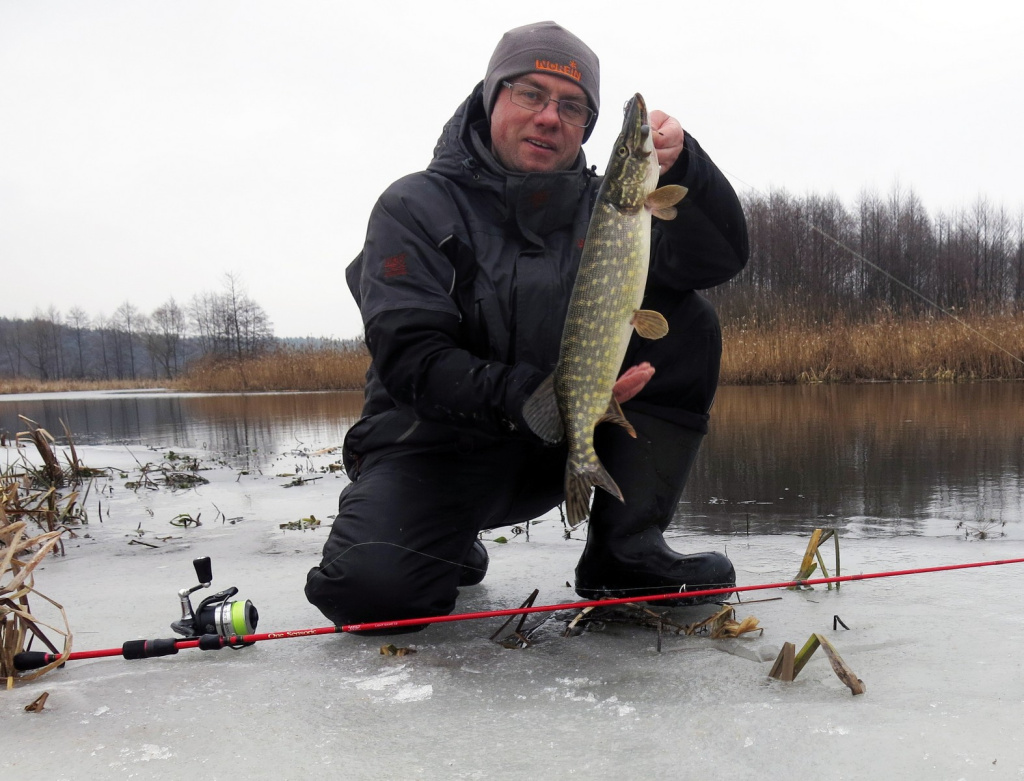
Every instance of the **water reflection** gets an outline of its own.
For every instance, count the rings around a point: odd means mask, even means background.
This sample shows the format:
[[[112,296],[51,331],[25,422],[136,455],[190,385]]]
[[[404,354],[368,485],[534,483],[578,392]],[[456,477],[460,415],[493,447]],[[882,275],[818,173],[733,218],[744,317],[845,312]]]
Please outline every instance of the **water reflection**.
[[[1020,522],[1024,517],[1024,418],[1024,384],[1018,383],[946,384],[723,388],[714,410],[712,425],[676,520],[688,530],[743,532],[747,528],[760,533],[828,525],[838,517],[870,534],[872,527],[883,527],[886,533],[954,533],[957,520],[974,524]]]
[[[67,423],[77,442],[84,444],[122,443],[163,448],[201,448],[239,468],[252,468],[266,462],[273,454],[298,449],[313,450],[341,445],[345,431],[360,416],[362,393],[340,392],[332,393],[230,394],[62,394],[50,398],[42,395],[0,398],[0,431],[11,433],[24,429],[17,415],[27,416],[57,436],[63,432],[61,421]]]
[[[833,525],[868,534],[953,534],[958,520],[978,525],[992,522],[1018,524],[1024,516],[1024,383],[938,384],[721,388],[708,435],[674,522],[676,530],[709,533],[773,533]],[[0,397],[0,431],[11,433],[24,429],[16,415],[27,415],[58,436],[64,419],[80,444],[124,443],[163,448],[201,448],[239,468],[262,466],[278,454],[295,450],[315,450],[340,445],[345,431],[359,417],[361,393],[221,394],[109,393],[12,396]]]

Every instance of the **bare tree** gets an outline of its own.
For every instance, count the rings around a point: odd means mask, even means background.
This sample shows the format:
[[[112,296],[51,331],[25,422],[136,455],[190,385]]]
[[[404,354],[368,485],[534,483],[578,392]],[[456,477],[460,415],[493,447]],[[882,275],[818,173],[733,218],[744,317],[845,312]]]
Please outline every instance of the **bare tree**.
[[[224,284],[224,292],[220,294],[206,293],[193,297],[188,309],[188,313],[204,353],[225,357],[245,357],[257,354],[274,338],[272,326],[263,308],[247,295],[237,275],[226,274]]]
[[[20,376],[22,372],[22,358],[18,346],[18,330],[21,321],[4,318],[0,318],[0,346],[3,350],[5,375]]]
[[[137,379],[136,359],[135,350],[138,331],[144,330],[144,316],[135,305],[126,300],[115,311],[111,320],[111,324],[115,338],[115,352],[118,357],[118,377],[124,379],[126,371],[131,380]]]
[[[60,341],[59,337],[60,315],[52,306],[46,316],[37,310],[31,320],[21,322],[16,329],[16,348],[24,362],[33,369],[41,380],[50,380],[59,379],[61,375],[60,364]]]
[[[145,335],[146,346],[155,363],[159,366],[166,380],[173,378],[179,370],[180,350],[187,331],[187,322],[184,310],[178,305],[172,297],[153,312],[150,318],[150,326]]]
[[[77,355],[77,369],[74,375],[81,380],[85,375],[85,369],[83,345],[83,338],[85,333],[90,326],[90,318],[82,308],[75,306],[70,309],[67,316],[67,326],[72,336]]]
[[[221,299],[224,312],[224,321],[227,328],[226,334],[232,353],[239,358],[256,354],[262,350],[268,340],[272,338],[273,332],[269,319],[261,306],[247,296],[238,275],[229,272],[225,276],[224,285],[225,291]]]
[[[1013,300],[1018,309],[1024,304],[1024,208],[1018,212],[1015,225],[1014,249],[1012,263],[1013,268],[1014,286]]]

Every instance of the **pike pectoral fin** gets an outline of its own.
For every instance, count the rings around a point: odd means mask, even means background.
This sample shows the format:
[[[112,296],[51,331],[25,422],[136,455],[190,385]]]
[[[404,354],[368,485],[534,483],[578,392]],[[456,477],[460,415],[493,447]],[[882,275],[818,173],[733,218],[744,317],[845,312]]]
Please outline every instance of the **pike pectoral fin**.
[[[660,313],[652,310],[635,310],[632,317],[631,322],[638,334],[642,337],[653,340],[662,338],[667,334],[669,329],[667,321]]]
[[[687,188],[680,185],[666,185],[650,193],[645,202],[646,208],[651,211],[652,215],[664,220],[673,220],[678,213],[674,206],[683,199],[687,193]]]
[[[539,437],[548,443],[555,444],[561,442],[564,438],[564,429],[554,389],[554,375],[549,375],[537,388],[524,404],[523,413],[524,420],[532,431]]]
[[[624,501],[622,492],[600,462],[596,460],[583,466],[570,463],[566,476],[566,483],[565,487],[567,520],[570,528],[575,528],[589,517],[590,510],[591,488],[600,487],[617,497],[620,501]]]
[[[613,397],[610,403],[607,412],[596,422],[599,424],[605,422],[613,423],[621,426],[626,429],[631,437],[636,438],[637,434],[632,426],[626,418],[618,402]]]

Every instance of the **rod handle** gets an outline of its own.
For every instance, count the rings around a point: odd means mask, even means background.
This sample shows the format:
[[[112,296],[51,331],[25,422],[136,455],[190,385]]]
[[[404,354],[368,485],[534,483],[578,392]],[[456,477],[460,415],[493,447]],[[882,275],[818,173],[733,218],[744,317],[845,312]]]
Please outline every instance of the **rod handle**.
[[[26,651],[15,654],[13,660],[13,665],[16,670],[21,671],[27,671],[41,668],[54,661],[59,658],[58,654],[36,651]]]
[[[122,647],[122,657],[129,660],[177,654],[179,650],[176,639],[172,638],[166,639],[126,641]]]

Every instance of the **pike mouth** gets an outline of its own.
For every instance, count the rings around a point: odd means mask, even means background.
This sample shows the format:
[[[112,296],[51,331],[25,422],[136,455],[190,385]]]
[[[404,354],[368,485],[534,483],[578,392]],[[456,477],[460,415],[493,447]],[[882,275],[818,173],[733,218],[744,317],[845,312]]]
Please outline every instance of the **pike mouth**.
[[[624,105],[624,128],[629,128],[628,135],[632,147],[639,148],[650,131],[649,120],[645,102],[641,94],[637,93]]]

